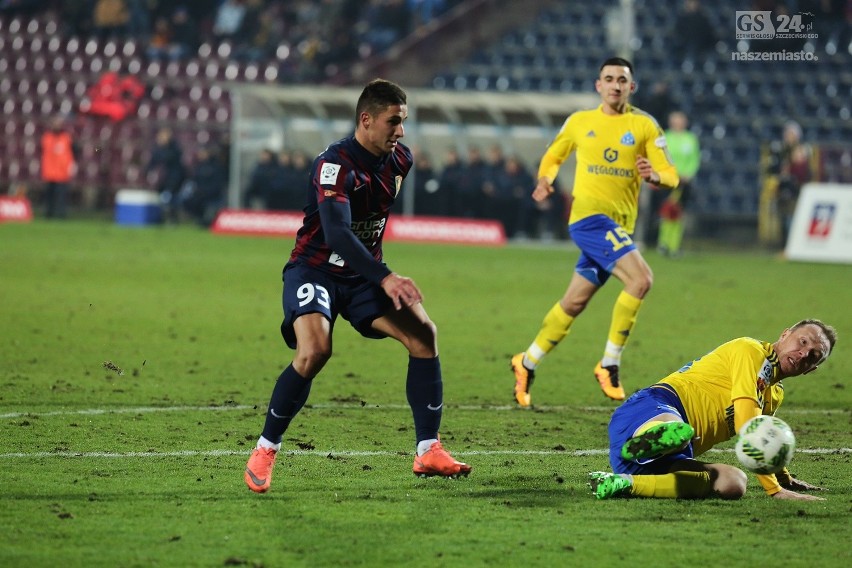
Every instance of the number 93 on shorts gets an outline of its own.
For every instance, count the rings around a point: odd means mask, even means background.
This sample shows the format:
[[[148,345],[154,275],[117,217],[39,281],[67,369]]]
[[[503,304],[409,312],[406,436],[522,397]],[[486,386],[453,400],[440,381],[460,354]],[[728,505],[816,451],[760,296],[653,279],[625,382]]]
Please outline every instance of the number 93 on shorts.
[[[380,287],[362,278],[339,278],[317,269],[299,264],[290,264],[285,268],[282,300],[284,315],[284,320],[281,325],[281,333],[289,347],[295,348],[296,340],[293,324],[298,317],[311,313],[322,313],[333,326],[338,315],[342,315],[353,327],[366,337],[377,338],[385,337],[371,329],[371,325],[374,320],[384,314],[392,307],[392,303]]]

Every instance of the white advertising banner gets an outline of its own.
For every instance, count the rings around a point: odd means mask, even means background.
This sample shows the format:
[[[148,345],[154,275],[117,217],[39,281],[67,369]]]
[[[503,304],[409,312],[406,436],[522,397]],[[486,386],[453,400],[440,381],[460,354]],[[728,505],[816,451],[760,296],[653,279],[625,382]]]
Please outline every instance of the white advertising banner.
[[[852,263],[852,185],[829,183],[808,183],[802,187],[797,203],[786,246],[785,255],[790,260],[838,263]]]

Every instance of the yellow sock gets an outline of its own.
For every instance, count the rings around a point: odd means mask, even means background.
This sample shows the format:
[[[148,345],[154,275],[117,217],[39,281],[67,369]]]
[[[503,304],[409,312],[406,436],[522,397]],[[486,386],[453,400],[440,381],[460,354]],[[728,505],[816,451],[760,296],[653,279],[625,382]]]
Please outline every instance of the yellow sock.
[[[700,498],[707,497],[712,491],[712,483],[709,472],[677,471],[672,473],[660,475],[633,475],[633,485],[630,492],[633,496],[664,498]]]
[[[573,322],[574,317],[567,314],[557,302],[544,317],[541,328],[534,341],[526,351],[526,357],[532,365],[537,365],[543,357],[559,344],[567,335]]]
[[[602,366],[619,365],[623,349],[635,324],[638,312],[643,301],[623,291],[619,295],[613,308],[611,326],[609,331],[607,343],[602,361]]]

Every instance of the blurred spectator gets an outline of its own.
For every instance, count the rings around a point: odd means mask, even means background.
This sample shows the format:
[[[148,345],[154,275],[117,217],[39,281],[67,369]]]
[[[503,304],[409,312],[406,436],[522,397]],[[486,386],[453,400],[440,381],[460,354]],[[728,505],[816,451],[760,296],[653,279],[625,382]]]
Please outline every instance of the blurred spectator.
[[[635,101],[635,106],[649,114],[660,124],[671,112],[675,111],[677,106],[671,95],[668,81],[661,80],[654,83],[648,92],[644,92],[640,89],[636,94]]]
[[[169,17],[161,16],[156,19],[153,32],[150,39],[147,51],[149,58],[177,60],[187,57],[196,52],[199,45],[198,25],[195,21],[187,8],[179,5]]]
[[[129,15],[128,22],[128,32],[132,38],[146,38],[149,34],[151,30],[151,18],[148,4],[146,0],[126,0]]]
[[[464,184],[465,168],[461,160],[458,150],[455,148],[450,148],[447,152],[441,172],[438,179],[439,185],[438,191],[442,194],[446,204],[446,211],[448,215],[455,216],[462,215],[463,208],[462,199],[462,189]]]
[[[191,174],[180,190],[180,201],[184,210],[195,222],[204,227],[211,225],[217,213],[224,205],[227,182],[222,165],[219,159],[215,148],[202,147],[197,151],[195,164]]]
[[[484,171],[484,177],[481,185],[480,194],[477,198],[478,206],[478,212],[477,216],[487,219],[501,219],[501,205],[499,197],[497,194],[497,179],[503,175],[506,160],[502,149],[499,144],[494,144],[489,149]]]
[[[231,39],[235,42],[235,47],[233,56],[237,59],[241,59],[250,60],[259,58],[261,54],[256,51],[255,41],[262,28],[261,20],[264,8],[262,0],[243,0],[245,12],[241,22],[236,32],[232,35]]]
[[[292,164],[285,186],[288,197],[288,209],[299,210],[303,209],[306,204],[306,192],[305,187],[311,173],[312,157],[303,151],[298,150],[291,153],[291,158]]]
[[[171,43],[172,47],[171,54],[178,57],[187,57],[193,55],[197,50],[200,44],[198,24],[187,8],[183,6],[179,6],[173,13],[170,22],[172,34],[172,39]]]
[[[244,0],[224,0],[217,10],[212,30],[215,37],[219,40],[230,40],[235,39],[242,25],[247,12],[247,8]]]
[[[121,38],[127,35],[130,18],[130,11],[125,0],[96,0],[94,6],[92,19],[95,33],[100,39],[117,38]]]
[[[781,221],[782,243],[786,243],[801,188],[806,183],[811,181],[811,148],[802,142],[802,131],[798,123],[790,122],[784,128],[783,139],[779,155],[778,208]]]
[[[488,164],[484,161],[480,149],[472,144],[468,149],[467,160],[464,167],[458,202],[461,207],[457,212],[461,217],[483,218],[483,197],[489,169]]]
[[[554,192],[549,199],[542,201],[536,201],[531,198],[531,191],[527,190],[527,195],[521,203],[522,215],[521,230],[516,234],[516,238],[535,238],[548,241],[553,239],[562,240],[568,238],[567,225],[569,196],[562,191],[557,180],[553,184]]]
[[[279,158],[271,149],[264,149],[260,153],[256,164],[251,173],[249,181],[244,194],[244,206],[251,208],[276,209],[284,209],[276,202],[280,199],[277,194],[284,192],[277,186],[282,183],[286,171],[292,168],[289,152],[280,153],[282,160],[279,164]]]
[[[160,197],[161,201],[166,209],[167,219],[177,221],[179,217],[179,211],[178,194],[185,179],[186,173],[182,158],[182,150],[175,139],[172,130],[166,127],[161,129],[157,132],[155,144],[146,171],[150,174],[156,176],[154,186]]]
[[[164,17],[160,17],[155,20],[153,30],[148,42],[148,46],[146,50],[147,55],[150,59],[155,60],[171,58],[172,35],[172,31],[170,23],[168,19]]]
[[[435,169],[430,155],[427,151],[419,149],[415,152],[414,203],[414,213],[418,215],[437,216],[447,216],[449,208],[447,194],[442,188],[438,178],[438,173]]]
[[[802,129],[798,123],[791,121],[784,126],[782,139],[771,143],[764,163],[764,181],[761,199],[761,210],[759,218],[759,236],[765,244],[785,245],[801,186],[812,179],[810,147],[802,142]]]
[[[654,209],[653,213],[659,212],[658,250],[663,255],[676,257],[680,255],[681,246],[684,229],[683,222],[684,209],[693,190],[693,180],[700,166],[701,154],[699,140],[695,134],[687,130],[688,118],[683,112],[677,111],[670,114],[668,120],[668,128],[665,133],[668,148],[671,159],[677,170],[680,180],[678,187],[672,190],[658,189],[653,193],[663,195],[664,199],[659,209]]]
[[[279,44],[285,41],[285,28],[283,12],[283,5],[278,3],[270,3],[267,7],[259,0],[249,0],[247,13],[238,35],[240,43],[236,51],[236,57],[252,61],[258,61],[273,55]]]
[[[685,0],[683,6],[676,19],[674,28],[671,32],[673,51],[683,58],[702,61],[708,52],[714,49],[717,39],[713,26],[709,18],[699,0]]]
[[[42,155],[41,160],[41,179],[44,183],[45,216],[49,218],[65,218],[67,214],[67,205],[69,184],[76,171],[76,150],[70,133],[67,129],[63,117],[54,117],[50,123],[50,129],[42,135],[41,142]]]
[[[525,224],[527,220],[527,214],[525,210],[528,206],[529,194],[535,183],[533,177],[518,158],[513,155],[504,160],[502,170],[494,177],[496,212],[496,218],[501,221],[504,227],[507,237],[511,238],[526,235]]]

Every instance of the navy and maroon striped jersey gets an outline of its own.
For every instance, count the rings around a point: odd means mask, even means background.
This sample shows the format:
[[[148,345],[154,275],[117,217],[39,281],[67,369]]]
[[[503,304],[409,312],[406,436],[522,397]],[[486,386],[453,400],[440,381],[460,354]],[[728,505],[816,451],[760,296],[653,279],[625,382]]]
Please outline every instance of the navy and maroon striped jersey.
[[[359,275],[327,244],[318,208],[323,201],[332,200],[341,203],[348,203],[351,213],[351,229],[377,262],[383,261],[382,241],[390,210],[401,188],[402,181],[412,167],[413,159],[410,149],[398,142],[393,152],[379,157],[372,154],[357,142],[353,134],[329,146],[314,160],[311,171],[310,186],[303,224],[297,233],[295,246],[290,257],[290,262],[302,263],[339,276],[350,277]]]

